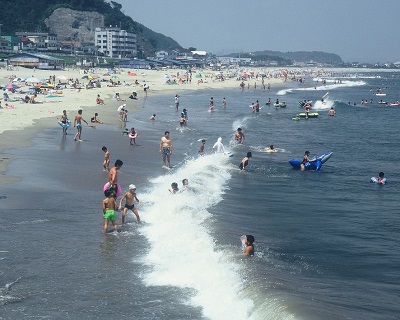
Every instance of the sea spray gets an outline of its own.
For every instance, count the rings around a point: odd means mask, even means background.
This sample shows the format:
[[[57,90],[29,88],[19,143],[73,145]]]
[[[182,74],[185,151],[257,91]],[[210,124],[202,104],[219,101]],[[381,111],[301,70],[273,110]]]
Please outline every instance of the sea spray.
[[[226,259],[223,252],[216,244],[212,236],[212,231],[218,232],[213,226],[213,217],[209,209],[221,201],[229,180],[232,167],[228,162],[228,157],[221,154],[215,154],[188,160],[181,168],[168,174],[160,176],[152,180],[150,190],[141,198],[149,204],[143,211],[141,215],[145,223],[141,230],[142,234],[147,237],[150,245],[148,253],[143,262],[149,266],[148,271],[144,276],[144,283],[149,286],[173,286],[193,289],[193,294],[188,300],[191,304],[202,308],[204,316],[211,319],[248,319],[253,305],[251,299],[241,299],[240,294],[243,285],[239,270],[239,264]],[[172,182],[178,182],[181,190],[175,194],[171,194],[168,190]],[[182,178],[188,178],[190,187],[186,190],[182,190]]]

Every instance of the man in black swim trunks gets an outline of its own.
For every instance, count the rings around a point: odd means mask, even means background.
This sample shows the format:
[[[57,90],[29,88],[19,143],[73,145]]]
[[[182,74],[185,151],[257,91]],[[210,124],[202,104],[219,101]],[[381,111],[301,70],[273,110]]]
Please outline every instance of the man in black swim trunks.
[[[132,184],[130,185],[129,186],[129,191],[125,193],[123,197],[121,199],[119,205],[119,210],[123,209],[122,208],[122,204],[124,199],[126,199],[126,203],[122,214],[122,224],[126,223],[125,222],[125,217],[129,209],[130,210],[135,214],[135,215],[137,219],[137,222],[140,223],[140,218],[138,212],[136,208],[134,208],[134,200],[136,200],[140,206],[142,204],[141,203],[137,197],[136,194],[136,186]]]

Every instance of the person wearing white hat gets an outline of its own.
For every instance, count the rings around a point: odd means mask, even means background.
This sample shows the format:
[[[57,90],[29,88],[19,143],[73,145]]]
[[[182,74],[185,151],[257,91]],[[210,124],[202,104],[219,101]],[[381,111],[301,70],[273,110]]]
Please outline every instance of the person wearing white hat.
[[[119,210],[122,210],[122,204],[124,199],[126,199],[126,201],[122,215],[122,224],[126,223],[125,222],[125,217],[129,209],[130,210],[135,214],[135,215],[137,219],[137,222],[140,223],[140,217],[137,210],[134,206],[134,203],[135,199],[138,203],[140,207],[141,203],[137,197],[136,194],[136,187],[134,184],[130,184],[129,187],[129,191],[124,194],[120,201],[119,206]]]

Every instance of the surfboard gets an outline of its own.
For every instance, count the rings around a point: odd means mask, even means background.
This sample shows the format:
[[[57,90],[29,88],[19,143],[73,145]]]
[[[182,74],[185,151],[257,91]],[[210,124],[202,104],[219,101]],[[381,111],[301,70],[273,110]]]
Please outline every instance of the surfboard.
[[[329,94],[329,92],[325,93],[322,97],[322,99],[325,99]]]

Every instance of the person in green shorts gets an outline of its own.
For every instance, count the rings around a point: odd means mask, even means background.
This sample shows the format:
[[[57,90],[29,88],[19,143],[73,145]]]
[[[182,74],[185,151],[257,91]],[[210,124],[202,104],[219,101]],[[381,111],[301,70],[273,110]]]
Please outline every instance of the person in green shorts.
[[[104,233],[107,233],[110,220],[114,228],[115,233],[116,232],[118,231],[118,227],[116,223],[116,220],[115,211],[117,207],[116,202],[116,196],[112,189],[109,189],[105,191],[105,193],[106,198],[102,201],[102,205],[104,222]]]

